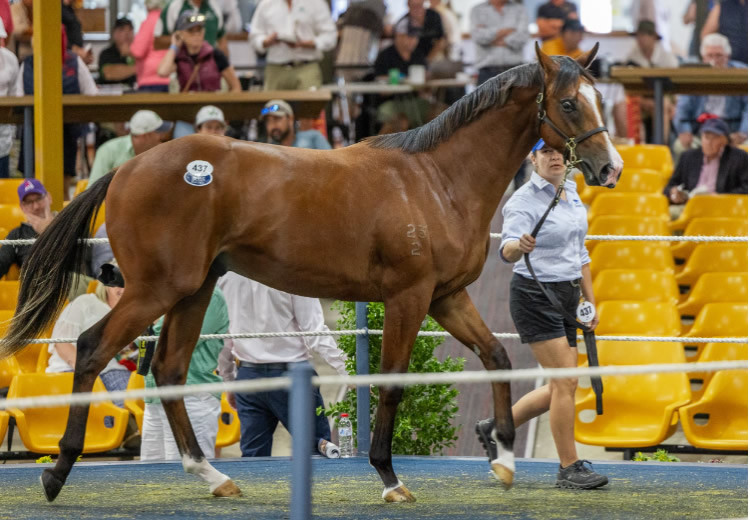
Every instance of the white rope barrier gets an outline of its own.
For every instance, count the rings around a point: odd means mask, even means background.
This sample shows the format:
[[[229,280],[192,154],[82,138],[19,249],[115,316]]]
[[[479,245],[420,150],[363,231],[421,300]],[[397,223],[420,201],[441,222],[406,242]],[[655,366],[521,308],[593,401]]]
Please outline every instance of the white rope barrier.
[[[383,329],[353,329],[349,330],[307,331],[283,332],[253,332],[228,334],[210,334],[200,335],[199,339],[205,340],[212,339],[238,339],[296,337],[338,336],[366,334],[383,336]],[[607,341],[636,342],[680,342],[693,344],[698,343],[748,343],[748,337],[699,337],[637,336],[602,335],[596,336],[596,340]],[[78,338],[40,338],[27,341],[27,343],[76,343]],[[450,332],[440,331],[418,331],[418,337],[451,337]],[[499,339],[521,339],[518,333],[493,333],[493,336]],[[160,336],[139,336],[133,341],[157,341]],[[578,339],[582,340],[583,336],[579,334]]]
[[[615,376],[683,372],[713,372],[721,370],[748,370],[748,361],[717,361],[717,362],[670,364],[608,366],[546,369],[541,368],[508,370],[461,372],[351,375],[345,376],[317,376],[312,378],[312,385],[403,386],[422,384],[451,384],[497,382],[506,382],[541,378],[552,379],[597,376]],[[291,378],[283,377],[191,385],[183,385],[125,391],[83,393],[0,399],[0,409],[22,409],[85,404],[104,401],[148,398],[175,399],[200,393],[218,393],[225,392],[244,393],[288,389],[291,385]]]

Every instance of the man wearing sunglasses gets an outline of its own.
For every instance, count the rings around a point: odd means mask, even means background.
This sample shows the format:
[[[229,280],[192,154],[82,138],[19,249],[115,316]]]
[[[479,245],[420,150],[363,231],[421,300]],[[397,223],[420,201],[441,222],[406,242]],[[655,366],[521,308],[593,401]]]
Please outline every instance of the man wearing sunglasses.
[[[261,111],[261,118],[265,125],[269,143],[302,148],[325,150],[331,149],[330,144],[320,132],[313,129],[309,130],[297,131],[295,127],[295,120],[293,111],[290,105],[282,100],[270,100]]]

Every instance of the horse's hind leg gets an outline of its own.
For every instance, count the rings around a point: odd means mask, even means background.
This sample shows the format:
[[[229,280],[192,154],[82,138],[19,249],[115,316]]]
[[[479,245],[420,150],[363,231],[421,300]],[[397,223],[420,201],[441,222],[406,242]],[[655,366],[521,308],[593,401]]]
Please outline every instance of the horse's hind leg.
[[[504,347],[500,343],[492,334],[479,315],[466,290],[462,290],[432,302],[429,312],[432,317],[452,335],[477,354],[487,370],[511,370],[511,364]],[[515,432],[511,409],[510,382],[498,382],[492,384],[494,401],[495,425],[488,431],[479,433],[488,437],[485,443],[489,453],[493,474],[508,488],[512,485],[515,469],[513,447]],[[494,441],[495,448],[489,445]]]
[[[155,299],[146,298],[133,289],[125,289],[121,299],[114,309],[96,324],[82,333],[77,342],[77,353],[73,387],[73,392],[90,392],[99,373],[121,348],[135,339],[152,321],[160,316],[164,311]],[[53,501],[61,490],[74,463],[83,450],[87,417],[89,412],[89,404],[77,406],[71,406],[65,432],[60,442],[60,455],[54,468],[44,470],[41,479],[47,501]]]
[[[205,312],[210,302],[216,279],[215,275],[209,274],[202,286],[197,292],[179,301],[166,315],[163,328],[152,366],[153,373],[158,386],[169,385],[181,385],[185,383],[188,369],[193,351],[199,338]],[[232,496],[241,494],[239,488],[225,475],[216,470],[206,459],[199,445],[185,408],[183,399],[162,401],[167,416],[181,456],[184,470],[200,477],[210,485],[210,491],[217,496]]]
[[[384,330],[382,342],[381,373],[405,373],[408,369],[409,362],[415,339],[427,309],[429,296],[424,298],[422,294],[402,295],[396,300],[386,301]],[[403,387],[380,386],[379,391],[379,399],[376,415],[376,421],[370,455],[370,463],[378,472],[385,486],[383,497],[387,502],[414,502],[415,498],[396,476],[392,466],[392,442],[396,413],[403,394]]]

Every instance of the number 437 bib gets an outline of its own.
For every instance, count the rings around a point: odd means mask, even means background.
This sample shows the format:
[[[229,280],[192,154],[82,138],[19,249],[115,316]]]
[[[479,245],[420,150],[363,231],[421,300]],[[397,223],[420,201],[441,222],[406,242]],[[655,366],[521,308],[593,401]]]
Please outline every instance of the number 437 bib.
[[[185,182],[193,186],[205,186],[211,183],[213,179],[212,175],[213,167],[209,162],[201,160],[196,160],[191,162],[187,166],[187,170],[184,176]]]
[[[593,320],[596,314],[596,310],[594,305],[588,301],[582,301],[577,307],[576,312],[576,316],[579,321],[583,323],[587,323]]]

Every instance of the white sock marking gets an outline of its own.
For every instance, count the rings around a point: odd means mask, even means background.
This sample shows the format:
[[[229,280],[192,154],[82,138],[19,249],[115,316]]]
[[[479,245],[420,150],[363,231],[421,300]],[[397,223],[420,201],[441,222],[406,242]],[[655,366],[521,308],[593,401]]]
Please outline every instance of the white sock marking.
[[[498,452],[498,457],[492,461],[492,465],[496,463],[501,465],[505,467],[511,471],[511,472],[515,473],[514,453],[504,448],[500,442],[498,438],[496,429],[493,428],[491,435],[496,444]]]
[[[204,458],[200,462],[196,461],[190,456],[186,454],[182,454],[182,461],[183,467],[186,473],[190,473],[198,476],[208,483],[209,483],[211,492],[230,479],[228,476],[221,473],[217,470]]]
[[[391,487],[385,488],[382,495],[382,498],[385,499],[388,494],[392,491],[397,489],[403,485],[399,478],[397,482],[397,484]]]

